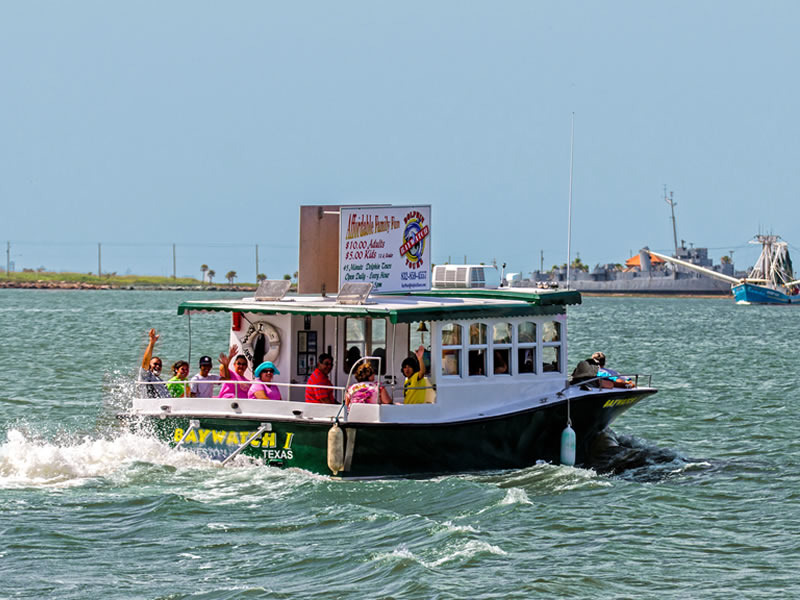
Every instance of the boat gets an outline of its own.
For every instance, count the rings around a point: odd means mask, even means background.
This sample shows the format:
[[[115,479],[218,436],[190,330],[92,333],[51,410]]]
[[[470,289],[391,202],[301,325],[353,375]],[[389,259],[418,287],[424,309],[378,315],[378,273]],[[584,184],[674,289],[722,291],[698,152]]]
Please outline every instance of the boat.
[[[713,271],[651,251],[653,255],[726,282],[731,286],[731,291],[736,302],[740,304],[800,304],[800,280],[795,279],[787,243],[781,240],[780,236],[771,234],[759,234],[750,242],[762,245],[761,252],[755,264],[746,277],[737,278]]]
[[[120,417],[130,428],[226,464],[241,455],[269,466],[300,469],[337,478],[419,477],[450,473],[523,468],[541,461],[586,464],[594,439],[619,416],[656,391],[647,375],[630,374],[626,388],[600,385],[601,379],[570,383],[567,366],[567,307],[581,303],[580,293],[573,290],[530,290],[484,287],[434,288],[422,266],[431,267],[426,249],[429,214],[414,207],[389,207],[406,223],[404,237],[381,245],[369,236],[389,234],[374,227],[383,217],[372,220],[349,214],[358,208],[327,209],[317,217],[322,221],[332,212],[343,222],[340,239],[344,246],[336,266],[341,277],[338,284],[322,281],[327,275],[317,271],[306,277],[305,286],[319,287],[321,292],[287,295],[287,282],[263,282],[253,298],[193,300],[181,302],[176,311],[190,320],[197,314],[230,313],[230,340],[248,360],[247,378],[263,360],[270,360],[282,377],[272,383],[280,388],[282,400],[231,398],[152,398],[140,392]],[[344,403],[357,366],[369,360],[392,401],[391,404]],[[330,388],[335,404],[305,402],[309,379],[323,351],[334,360]],[[426,375],[417,389],[424,390],[424,402],[405,405],[401,362],[421,347]],[[392,273],[374,278],[377,282],[397,281],[377,294],[371,281],[341,281],[373,271],[357,268],[361,259],[375,261]],[[354,231],[364,235],[355,248],[379,248],[383,256],[365,259],[351,245]],[[404,251],[399,277],[391,265],[390,247]],[[304,250],[301,235],[301,267],[305,252],[318,252],[317,246]],[[319,244],[325,236],[312,235],[313,244]],[[492,277],[474,276],[485,285]]]
[[[678,241],[674,208],[676,204],[670,192],[669,197],[665,190],[665,202],[670,206],[674,246],[674,254],[666,261],[662,255],[650,252],[646,247],[620,264],[609,263],[595,266],[591,271],[578,260],[578,268],[555,267],[549,272],[544,271],[542,263],[539,270],[532,272],[530,279],[523,279],[520,274],[509,274],[507,284],[512,287],[566,287],[588,294],[702,295],[730,295],[731,289],[729,281],[713,276],[718,273],[733,277],[735,273],[732,258],[726,255],[720,263],[715,265],[708,255],[708,248],[688,245],[685,240]],[[690,263],[692,267],[684,268],[685,263]],[[705,267],[700,270],[693,267]]]

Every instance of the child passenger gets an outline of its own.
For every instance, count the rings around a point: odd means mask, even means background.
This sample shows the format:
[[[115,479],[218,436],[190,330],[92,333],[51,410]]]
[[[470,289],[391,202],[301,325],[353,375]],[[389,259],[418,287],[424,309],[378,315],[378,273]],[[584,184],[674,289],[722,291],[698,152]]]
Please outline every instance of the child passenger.
[[[402,372],[405,377],[404,386],[404,404],[420,404],[425,402],[427,382],[424,377],[425,375],[424,346],[421,345],[416,352],[416,359],[412,357],[406,358],[402,363]]]

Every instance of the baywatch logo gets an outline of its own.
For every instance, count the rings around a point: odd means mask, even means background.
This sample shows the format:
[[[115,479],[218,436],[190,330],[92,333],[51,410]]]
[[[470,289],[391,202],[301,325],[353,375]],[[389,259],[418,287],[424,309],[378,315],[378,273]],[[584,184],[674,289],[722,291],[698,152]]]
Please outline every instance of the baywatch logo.
[[[424,224],[424,217],[417,211],[411,211],[404,217],[405,227],[403,233],[404,244],[400,247],[399,252],[405,259],[407,266],[412,269],[419,269],[423,264],[423,257],[426,239],[429,234],[429,226]]]

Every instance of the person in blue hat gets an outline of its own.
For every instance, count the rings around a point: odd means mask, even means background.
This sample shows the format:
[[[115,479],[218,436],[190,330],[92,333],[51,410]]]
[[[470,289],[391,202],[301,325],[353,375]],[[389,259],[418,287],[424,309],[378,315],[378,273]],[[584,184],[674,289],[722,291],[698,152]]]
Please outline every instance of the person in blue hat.
[[[265,361],[258,366],[254,371],[254,375],[258,383],[251,385],[248,394],[248,398],[255,399],[283,400],[282,399],[278,386],[272,384],[274,375],[280,375],[279,371],[271,361]]]

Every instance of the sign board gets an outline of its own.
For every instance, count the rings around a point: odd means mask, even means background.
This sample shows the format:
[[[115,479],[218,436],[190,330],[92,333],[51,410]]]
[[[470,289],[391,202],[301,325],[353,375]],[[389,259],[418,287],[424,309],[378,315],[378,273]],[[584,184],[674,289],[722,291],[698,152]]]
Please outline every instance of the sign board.
[[[427,290],[431,289],[430,205],[420,206],[342,207],[340,216],[339,257],[339,285],[350,282],[373,283],[374,293]]]

